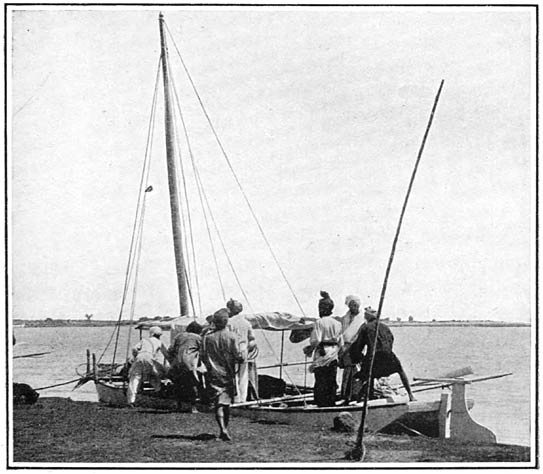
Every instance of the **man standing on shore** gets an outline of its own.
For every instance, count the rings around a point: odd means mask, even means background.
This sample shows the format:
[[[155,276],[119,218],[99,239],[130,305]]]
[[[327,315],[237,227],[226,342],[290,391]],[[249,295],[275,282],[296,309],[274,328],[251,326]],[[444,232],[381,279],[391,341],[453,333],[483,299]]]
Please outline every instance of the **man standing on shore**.
[[[202,348],[202,360],[207,370],[206,377],[206,383],[210,400],[214,402],[216,419],[220,430],[220,440],[230,441],[231,437],[228,431],[228,427],[230,415],[230,406],[233,402],[236,394],[236,379],[235,374],[236,364],[245,361],[240,349],[238,336],[226,328],[230,314],[226,308],[222,308],[213,315],[214,330],[203,337]]]
[[[249,378],[249,370],[248,353],[253,350],[256,345],[255,337],[251,325],[241,313],[243,310],[243,306],[241,302],[231,299],[226,304],[229,315],[229,319],[227,328],[239,337],[240,349],[244,357],[244,361],[238,364],[236,368],[236,384],[237,394],[235,398],[235,403],[247,401]]]

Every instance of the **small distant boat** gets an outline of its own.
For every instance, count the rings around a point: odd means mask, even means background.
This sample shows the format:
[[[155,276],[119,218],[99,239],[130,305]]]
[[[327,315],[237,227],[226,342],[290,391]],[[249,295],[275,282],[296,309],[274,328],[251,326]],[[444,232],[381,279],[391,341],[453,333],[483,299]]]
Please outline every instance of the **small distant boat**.
[[[23,328],[25,327],[25,323],[23,322],[24,323],[13,324],[12,327],[15,328]]]
[[[421,380],[424,389],[445,388],[444,392],[433,400],[409,402],[406,396],[371,400],[368,405],[367,428],[373,431],[392,430],[400,425],[408,430],[432,436],[489,442],[496,442],[496,437],[492,432],[474,422],[468,412],[474,402],[465,398],[465,385],[488,378],[470,379],[454,374],[449,376]],[[195,288],[191,284],[189,247],[194,243],[183,232],[181,224],[184,220],[180,203],[180,182],[184,182],[184,174],[181,180],[178,174],[183,165],[179,165],[177,143],[180,135],[175,133],[174,124],[185,124],[171,75],[166,38],[168,32],[162,13],[159,18],[161,49],[159,66],[162,70],[164,91],[166,150],[172,228],[181,317],[168,322],[152,321],[137,325],[141,337],[142,331],[155,324],[171,330],[173,336],[196,318],[194,299]],[[141,181],[119,321],[106,348],[98,360],[87,351],[86,371],[79,385],[90,380],[94,382],[100,403],[118,406],[126,405],[127,376],[124,362],[117,362],[119,334],[123,314],[132,286],[134,296],[138,275],[138,260],[141,246],[146,194],[153,189],[147,182],[148,164],[145,160]],[[344,411],[359,419],[363,408],[363,403],[353,403],[347,406],[318,407],[313,405],[312,390],[290,384],[281,396],[236,404],[232,406],[232,414],[261,421],[331,428],[334,417]],[[275,366],[280,370],[279,379],[282,380],[283,367],[291,365],[283,361],[285,332],[300,329],[310,330],[315,319],[298,317],[288,313],[272,312],[245,315],[253,328],[265,331],[282,331],[282,338],[279,363]],[[175,409],[171,382],[164,380],[162,390],[158,393],[145,384],[136,401],[137,406]],[[183,61],[183,65],[217,141],[233,173],[233,171]],[[248,206],[283,276],[299,305],[298,301],[278,263],[252,208]],[[203,193],[203,186],[188,145],[198,191]],[[113,356],[111,363],[101,363],[102,358],[114,340]],[[158,86],[157,75],[150,128],[153,123]],[[202,213],[212,214],[206,197],[207,208],[202,202]],[[131,322],[126,349],[126,359],[130,348]],[[130,322],[134,316],[134,302],[131,303]],[[231,266],[217,227],[216,232]],[[245,294],[232,268],[241,291]],[[185,128],[185,136],[188,144],[188,135]],[[240,183],[234,173],[238,188]],[[211,242],[216,267],[217,262]],[[152,137],[151,127],[148,136]]]

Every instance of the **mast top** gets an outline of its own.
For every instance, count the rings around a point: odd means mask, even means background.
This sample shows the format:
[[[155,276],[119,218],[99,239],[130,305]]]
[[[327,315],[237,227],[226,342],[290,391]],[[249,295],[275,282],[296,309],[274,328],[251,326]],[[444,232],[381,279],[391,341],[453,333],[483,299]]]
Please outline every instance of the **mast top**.
[[[164,16],[163,12],[160,12],[159,15],[159,21],[162,21],[160,22],[164,21]]]

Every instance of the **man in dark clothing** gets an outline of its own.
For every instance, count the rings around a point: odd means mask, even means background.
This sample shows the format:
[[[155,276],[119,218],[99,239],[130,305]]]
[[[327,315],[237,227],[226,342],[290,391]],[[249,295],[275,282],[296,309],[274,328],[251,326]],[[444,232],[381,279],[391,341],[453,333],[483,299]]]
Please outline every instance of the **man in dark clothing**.
[[[199,371],[201,340],[202,326],[194,321],[187,326],[186,330],[179,333],[168,350],[171,363],[171,367],[169,375],[173,382],[176,396],[178,409],[182,411],[197,413],[196,405],[196,399],[200,395],[201,387],[201,375]]]
[[[230,406],[233,402],[236,394],[236,386],[235,373],[236,363],[244,362],[244,355],[240,348],[238,335],[226,328],[229,318],[229,312],[225,307],[213,314],[214,330],[203,337],[201,354],[202,360],[207,370],[205,378],[210,400],[214,401],[216,418],[220,431],[220,440],[230,441],[231,437],[228,431],[228,427],[230,415]]]
[[[377,378],[386,377],[394,373],[398,373],[411,401],[415,401],[409,382],[408,378],[399,360],[393,351],[394,336],[388,326],[379,321],[377,342],[370,387],[371,395],[373,392],[373,379]],[[355,342],[351,345],[350,352],[351,359],[355,362],[361,362],[362,366],[361,370],[357,377],[362,379],[363,382],[368,382],[369,374],[370,359],[373,352],[373,348],[377,327],[376,311],[369,307],[365,309],[364,315],[366,322],[361,327]],[[363,355],[364,348],[367,348],[365,355]]]

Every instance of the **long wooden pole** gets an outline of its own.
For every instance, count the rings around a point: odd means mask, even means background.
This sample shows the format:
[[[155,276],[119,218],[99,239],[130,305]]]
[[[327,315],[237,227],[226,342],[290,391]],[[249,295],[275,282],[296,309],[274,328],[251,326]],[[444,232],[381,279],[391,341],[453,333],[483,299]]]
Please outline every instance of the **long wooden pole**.
[[[168,54],[164,24],[164,17],[161,12],[159,16],[159,21],[161,44],[161,52],[164,90],[165,112],[165,126],[168,179],[172,227],[176,268],[180,309],[180,315],[184,316],[188,315],[189,311],[187,292],[187,284],[185,270],[185,265],[182,247],[182,236],[179,204],[179,200],[177,173],[175,140],[173,118],[173,111],[170,90],[170,76]]]
[[[282,331],[281,338],[281,348],[280,355],[279,374],[279,379],[282,379],[283,368],[284,364],[283,362],[284,352],[284,339],[285,331]]]
[[[438,89],[423,138],[417,157],[403,204],[392,247],[386,270],[380,297],[376,320],[376,330],[369,366],[366,390],[364,398],[364,407],[358,432],[355,448],[348,453],[348,458],[355,460],[361,460],[363,456],[363,437],[368,408],[368,402],[371,389],[372,373],[377,344],[379,329],[379,325],[390,272],[401,227],[416,174],[422,155],[427,138],[430,130],[434,115],[445,80],[442,80]]]
[[[267,369],[272,368],[281,367],[294,366],[310,364],[313,362],[311,361],[306,361],[304,362],[284,363],[270,365],[268,366],[258,367],[259,370]]]

